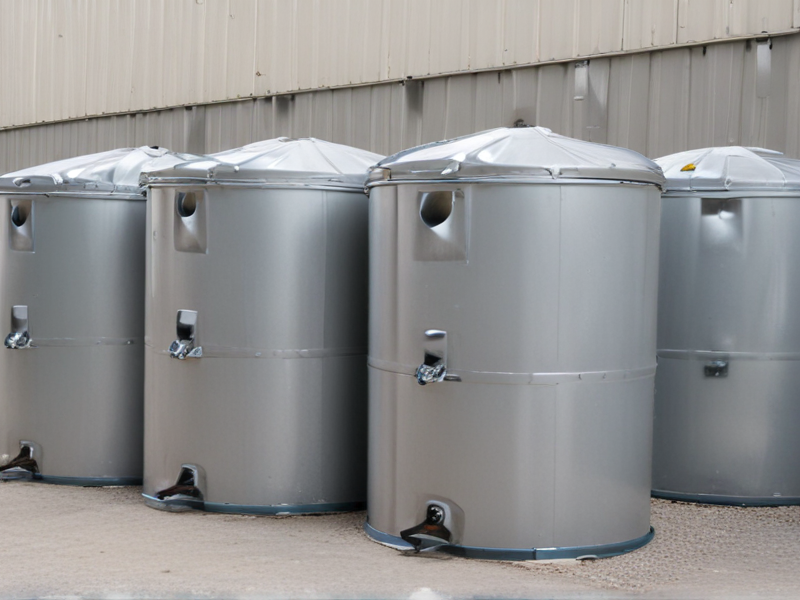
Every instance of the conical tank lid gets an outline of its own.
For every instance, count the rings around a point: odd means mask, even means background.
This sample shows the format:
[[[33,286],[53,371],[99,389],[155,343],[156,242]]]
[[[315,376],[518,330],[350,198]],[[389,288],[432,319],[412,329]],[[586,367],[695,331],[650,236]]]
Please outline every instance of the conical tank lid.
[[[667,180],[666,191],[737,191],[741,190],[764,191],[781,191],[800,190],[800,161],[784,157],[782,153],[767,149],[732,146],[697,149],[665,156],[655,160],[663,169]]]
[[[370,174],[370,185],[383,181],[478,179],[518,179],[559,182],[571,179],[588,179],[663,184],[664,180],[660,168],[652,161],[632,150],[584,141],[559,135],[544,127],[494,128],[493,129],[453,139],[424,145],[397,153],[383,160]]]
[[[6,174],[0,178],[0,193],[67,194],[72,195],[141,196],[143,191],[140,179],[142,172],[159,164],[163,169],[166,165],[187,160],[191,155],[177,154],[163,148],[143,146],[139,148],[125,148],[75,157],[32,167]]]
[[[262,141],[177,164],[169,168],[149,173],[147,180],[149,184],[166,183],[227,183],[247,185],[294,184],[331,187],[363,188],[369,167],[381,160],[383,156],[359,149],[313,138],[294,139],[282,137],[274,139]]]

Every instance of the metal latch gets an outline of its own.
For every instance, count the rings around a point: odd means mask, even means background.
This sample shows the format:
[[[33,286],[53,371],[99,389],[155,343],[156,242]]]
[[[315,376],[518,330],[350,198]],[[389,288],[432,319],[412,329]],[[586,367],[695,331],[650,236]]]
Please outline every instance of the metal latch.
[[[706,377],[727,377],[728,373],[728,362],[723,360],[714,360],[705,364],[704,369],[704,373]]]
[[[171,357],[181,360],[188,358],[198,358],[202,357],[202,347],[199,346],[195,347],[196,328],[198,316],[197,311],[187,310],[178,310],[176,327],[178,339],[172,342],[169,348],[169,353]]]
[[[416,377],[419,384],[424,385],[443,381],[446,376],[447,346],[447,335],[445,331],[432,329],[425,331],[426,341],[424,348],[424,362],[416,369]]]
[[[5,339],[4,343],[6,348],[13,349],[22,349],[30,347],[31,341],[28,329],[28,309],[27,305],[17,305],[12,307],[11,324],[12,331]]]

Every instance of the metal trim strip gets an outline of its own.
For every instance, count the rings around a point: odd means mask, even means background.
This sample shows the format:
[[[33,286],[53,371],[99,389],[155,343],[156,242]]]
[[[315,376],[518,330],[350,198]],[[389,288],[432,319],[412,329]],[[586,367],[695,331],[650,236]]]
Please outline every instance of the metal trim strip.
[[[160,500],[156,497],[142,493],[146,505],[158,509],[171,511],[178,510],[196,510],[208,512],[228,514],[248,514],[269,516],[351,512],[366,509],[366,502],[350,502],[288,505],[246,505],[212,502],[205,502],[201,500]]]
[[[324,358],[366,355],[367,351],[366,347],[341,348],[280,349],[234,348],[218,345],[202,343],[202,358],[261,358],[268,359],[272,358],[281,359]],[[169,355],[169,349],[157,349],[149,338],[145,338],[145,346],[157,354]]]
[[[706,198],[733,199],[764,198],[800,198],[800,188],[783,188],[771,190],[762,188],[754,189],[749,189],[743,188],[741,189],[729,190],[725,191],[721,190],[667,190],[662,194],[662,198],[666,199],[673,198],[695,198],[699,199]]]
[[[661,499],[695,503],[733,506],[750,507],[791,506],[800,505],[800,497],[795,497],[791,496],[785,497],[732,496],[711,494],[674,492],[654,489],[650,492],[652,497]]]
[[[636,369],[586,372],[536,373],[490,372],[460,370],[448,368],[448,376],[444,381],[456,381],[466,383],[513,384],[514,385],[554,385],[577,382],[597,383],[636,380],[655,376],[656,365]],[[400,363],[368,357],[368,366],[379,370],[402,375],[415,376],[417,366],[404,365]]]
[[[35,474],[33,479],[47,484],[89,487],[122,486],[138,486],[142,485],[142,477],[82,477],[58,476]]]
[[[527,549],[474,547],[448,544],[436,547],[436,550],[461,557],[494,560],[545,560],[591,558],[603,558],[624,554],[642,547],[651,541],[656,533],[651,525],[648,533],[632,540],[602,545]],[[413,546],[400,538],[380,531],[365,522],[363,527],[366,534],[377,542],[401,550],[413,550]]]
[[[143,342],[142,338],[33,338],[30,345],[27,349],[35,349],[41,347],[77,347],[100,346],[126,346],[140,344]]]
[[[656,351],[658,358],[686,360],[694,360],[703,361],[717,359],[734,359],[760,361],[796,361],[800,360],[800,352],[769,353],[763,352],[732,352],[701,350],[681,350],[665,349]]]
[[[341,191],[357,193],[364,193],[364,184],[352,185],[321,184],[292,182],[277,182],[273,183],[243,180],[239,181],[231,180],[218,180],[202,178],[165,178],[148,180],[147,187],[203,186],[212,186],[251,189],[298,189],[332,191]]]
[[[454,185],[471,184],[511,184],[576,185],[621,185],[644,186],[654,186],[660,188],[661,186],[655,183],[625,180],[559,177],[523,177],[515,176],[506,178],[500,177],[472,178],[412,179],[393,179],[370,182],[365,183],[365,190],[375,187],[403,184],[423,185],[442,184]]]

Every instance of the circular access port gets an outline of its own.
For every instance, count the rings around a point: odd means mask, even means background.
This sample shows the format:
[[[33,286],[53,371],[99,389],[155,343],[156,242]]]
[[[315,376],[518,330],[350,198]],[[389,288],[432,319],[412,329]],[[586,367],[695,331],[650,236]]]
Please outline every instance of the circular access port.
[[[433,228],[441,224],[447,220],[452,213],[453,203],[453,193],[449,191],[439,191],[424,193],[420,206],[420,218],[428,227]]]
[[[195,192],[187,192],[185,193],[181,192],[177,194],[176,201],[176,209],[179,215],[184,218],[192,216],[195,212],[197,208],[197,200]]]
[[[28,211],[24,208],[18,205],[12,208],[11,215],[11,220],[14,226],[18,227],[18,228],[23,226],[27,220],[28,216]]]

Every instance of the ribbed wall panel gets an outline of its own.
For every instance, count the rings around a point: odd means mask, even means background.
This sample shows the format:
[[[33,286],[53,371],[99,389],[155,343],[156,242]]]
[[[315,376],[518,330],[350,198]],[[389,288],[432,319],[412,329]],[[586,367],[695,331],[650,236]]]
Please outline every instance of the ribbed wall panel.
[[[758,42],[740,41],[591,60],[587,67],[564,63],[347,88],[88,119],[0,131],[0,171],[5,172],[66,157],[125,146],[156,145],[193,153],[214,152],[277,136],[312,136],[388,154],[420,144],[517,122],[544,125],[560,133],[597,142],[624,146],[655,157],[695,147],[736,144],[774,148],[800,158],[800,35],[777,37],[763,47],[770,70],[758,73]],[[586,90],[576,95],[577,70],[588,69]],[[766,87],[759,93],[759,80]]]
[[[0,128],[4,127],[302,91],[540,63],[772,32],[784,32],[800,27],[800,0],[1,0],[0,17]]]

